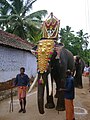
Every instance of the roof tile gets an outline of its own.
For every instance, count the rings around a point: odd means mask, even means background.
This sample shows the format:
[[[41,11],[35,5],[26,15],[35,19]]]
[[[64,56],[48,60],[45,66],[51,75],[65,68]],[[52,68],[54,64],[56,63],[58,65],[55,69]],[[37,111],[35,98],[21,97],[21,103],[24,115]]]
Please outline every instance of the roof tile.
[[[21,38],[16,36],[16,35],[6,32],[5,32],[1,30],[0,31],[0,44],[7,45],[5,46],[15,47],[13,48],[24,50],[31,51],[31,50],[34,45],[34,44],[31,43],[25,40],[21,39]]]

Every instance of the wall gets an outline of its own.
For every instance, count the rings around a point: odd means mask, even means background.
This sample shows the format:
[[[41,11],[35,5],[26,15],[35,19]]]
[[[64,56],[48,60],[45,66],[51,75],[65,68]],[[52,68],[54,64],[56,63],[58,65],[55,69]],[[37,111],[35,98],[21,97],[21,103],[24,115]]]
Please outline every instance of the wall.
[[[18,50],[19,49],[10,48],[2,46],[0,46],[0,82],[4,82],[13,78],[16,76],[17,73],[18,75],[20,67],[25,67],[26,71],[26,75],[27,73],[30,78],[33,74],[34,77],[37,71],[37,65],[35,56],[30,53],[26,51]]]

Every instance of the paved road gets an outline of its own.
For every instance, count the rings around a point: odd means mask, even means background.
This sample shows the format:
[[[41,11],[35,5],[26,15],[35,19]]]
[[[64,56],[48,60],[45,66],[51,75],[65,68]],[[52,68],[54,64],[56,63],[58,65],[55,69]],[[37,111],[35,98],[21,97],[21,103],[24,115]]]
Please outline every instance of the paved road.
[[[10,113],[9,110],[9,105],[10,99],[5,100],[1,102],[0,103],[0,120],[51,120],[49,119],[54,120],[65,120],[65,111],[63,112],[59,112],[59,115],[58,113],[55,109],[49,110],[45,109],[45,114],[43,115],[39,114],[37,106],[37,96],[36,87],[31,94],[28,94],[27,99],[27,112],[25,114],[21,113],[18,113],[19,107],[18,101],[16,96],[15,98],[14,96],[14,112]],[[76,97],[74,102],[75,108],[75,114],[76,120],[90,120],[90,93],[88,91],[88,79],[84,77],[83,78],[84,88],[82,89],[76,89]],[[56,103],[57,99],[54,99],[56,105]]]

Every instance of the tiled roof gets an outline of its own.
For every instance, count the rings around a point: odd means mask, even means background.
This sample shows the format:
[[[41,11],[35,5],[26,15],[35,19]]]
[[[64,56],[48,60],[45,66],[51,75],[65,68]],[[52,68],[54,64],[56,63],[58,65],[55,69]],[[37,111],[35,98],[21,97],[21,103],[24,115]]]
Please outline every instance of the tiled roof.
[[[13,48],[24,50],[31,51],[31,50],[34,45],[33,44],[28,42],[24,40],[19,37],[16,36],[16,35],[2,31],[1,29],[0,32],[0,43],[1,45],[5,45],[11,47],[15,47]]]

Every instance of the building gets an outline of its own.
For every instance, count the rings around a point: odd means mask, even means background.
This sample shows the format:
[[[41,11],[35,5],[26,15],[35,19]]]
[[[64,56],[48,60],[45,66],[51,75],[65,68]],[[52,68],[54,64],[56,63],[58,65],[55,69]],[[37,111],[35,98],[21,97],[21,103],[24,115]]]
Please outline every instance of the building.
[[[12,79],[13,78],[19,73],[20,67],[25,67],[26,71],[26,73],[27,73],[29,77],[34,76],[35,76],[35,75],[37,71],[37,64],[35,56],[31,54],[31,50],[33,46],[34,45],[26,41],[21,39],[21,38],[9,33],[5,32],[1,30],[0,31],[0,82],[5,82]]]

